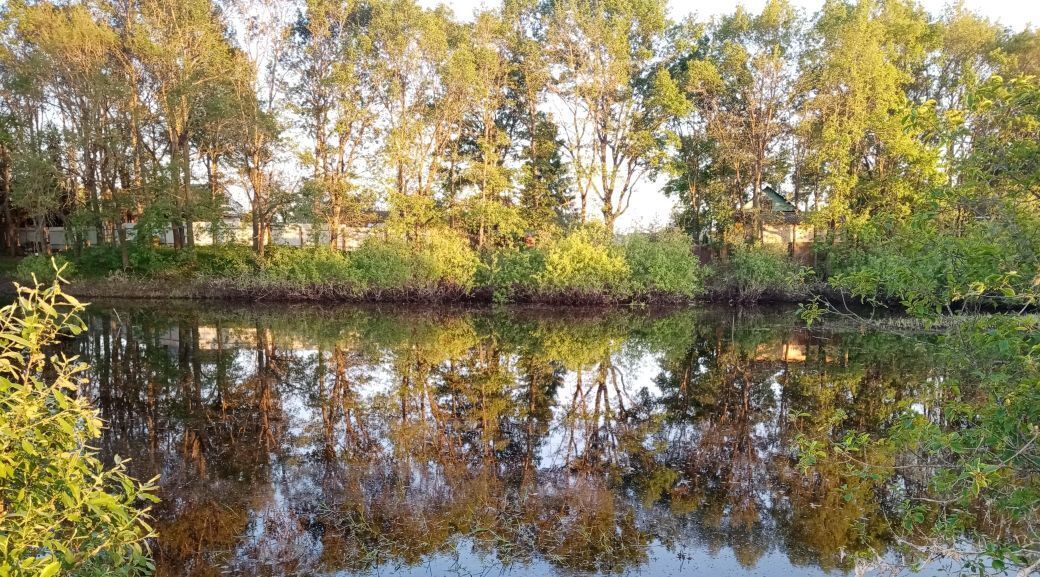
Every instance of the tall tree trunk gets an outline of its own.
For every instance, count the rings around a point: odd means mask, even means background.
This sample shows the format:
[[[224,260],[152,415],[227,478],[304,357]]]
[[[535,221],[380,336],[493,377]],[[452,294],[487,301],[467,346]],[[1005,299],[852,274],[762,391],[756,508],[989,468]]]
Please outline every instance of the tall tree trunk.
[[[219,186],[219,155],[211,151],[204,154],[207,173],[207,183],[210,196],[210,205],[214,212],[210,232],[212,245],[218,245],[218,240],[221,215],[221,210],[216,210],[220,205],[218,199],[220,195]]]
[[[252,192],[251,202],[252,206],[251,218],[252,216],[253,249],[259,256],[263,257],[265,252],[265,245],[264,238],[267,227],[266,217],[268,208],[266,204],[263,177],[259,167],[258,159],[254,159],[246,164],[247,176]]]
[[[603,202],[602,212],[604,221],[604,225],[608,233],[612,235],[614,232],[615,223],[617,218],[617,215],[614,210],[610,197],[605,195]]]
[[[174,218],[171,225],[172,227],[173,244],[174,248],[179,249],[184,248],[184,231],[183,220],[180,218]]]
[[[254,200],[253,206],[251,212],[252,245],[253,250],[258,254],[262,255],[263,251],[263,246],[261,240],[260,230],[261,231],[259,211]]]
[[[337,188],[331,195],[333,200],[332,206],[332,210],[329,224],[330,228],[330,247],[334,249],[338,247],[339,235],[339,231],[342,209],[341,203],[339,197],[339,192]]]
[[[0,180],[0,194],[2,194],[2,214],[3,220],[2,239],[5,252],[10,256],[14,256],[16,252],[16,236],[14,224],[11,213],[11,205],[10,201],[11,193],[11,185],[12,171],[10,150],[5,145],[0,145]]]
[[[181,151],[182,159],[182,166],[184,214],[186,230],[185,239],[185,243],[188,248],[193,248],[195,243],[194,232],[194,217],[192,208],[190,156],[190,143],[186,129],[183,136],[183,143]]]
[[[85,165],[84,168],[83,183],[88,195],[88,201],[96,235],[96,243],[99,245],[104,242],[104,234],[103,225],[100,213],[100,207],[97,172],[98,171],[97,160],[92,149],[94,147],[86,146],[84,152]]]
[[[45,221],[43,217],[36,217],[35,219],[37,230],[37,237],[40,245],[39,250],[45,255],[51,255],[49,237],[45,225]]]
[[[117,224],[117,235],[120,251],[122,269],[129,270],[129,263],[128,246],[126,230],[121,222]]]
[[[763,235],[763,225],[761,199],[761,189],[762,185],[760,168],[756,167],[754,182],[753,201],[753,210],[754,214],[753,229],[753,233],[755,240],[761,242]]]
[[[169,165],[172,189],[175,194],[174,211],[170,218],[174,249],[182,249],[184,245],[183,215],[181,209],[183,202],[181,198],[181,164],[179,160],[180,156],[180,137],[174,132],[168,132],[169,143],[170,147],[170,161]]]

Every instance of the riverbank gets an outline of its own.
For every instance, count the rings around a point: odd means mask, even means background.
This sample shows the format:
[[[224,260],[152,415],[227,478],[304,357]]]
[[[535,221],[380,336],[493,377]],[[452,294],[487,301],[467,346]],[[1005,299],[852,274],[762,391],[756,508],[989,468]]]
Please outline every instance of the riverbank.
[[[324,282],[300,283],[244,278],[237,279],[215,278],[176,279],[172,278],[134,278],[114,274],[109,277],[72,280],[66,291],[80,299],[190,300],[207,301],[345,303],[384,303],[495,304],[500,302],[490,287],[466,289],[448,285],[429,288],[397,288],[367,289],[341,282]],[[510,293],[509,303],[557,306],[608,306],[653,305],[670,306],[699,303],[738,304],[769,303],[804,303],[819,295],[839,301],[841,295],[823,283],[813,283],[792,287],[770,287],[750,298],[736,287],[719,284],[706,286],[695,295],[654,292],[627,294],[573,290],[539,291],[518,288]],[[18,278],[0,278],[0,293],[14,295],[13,283]]]
[[[772,247],[734,248],[723,263],[703,264],[686,236],[676,231],[629,235],[618,241],[595,229],[579,229],[564,237],[546,240],[541,246],[474,250],[466,239],[449,236],[433,236],[413,245],[390,239],[371,238],[356,250],[346,253],[322,247],[269,247],[262,256],[243,246],[229,245],[180,250],[132,245],[124,254],[115,246],[94,247],[75,254],[27,257],[18,264],[11,277],[22,280],[52,278],[59,267],[73,295],[86,298],[189,299],[219,299],[262,301],[535,303],[558,305],[678,304],[707,300],[718,302],[803,302],[827,288],[811,272]]]

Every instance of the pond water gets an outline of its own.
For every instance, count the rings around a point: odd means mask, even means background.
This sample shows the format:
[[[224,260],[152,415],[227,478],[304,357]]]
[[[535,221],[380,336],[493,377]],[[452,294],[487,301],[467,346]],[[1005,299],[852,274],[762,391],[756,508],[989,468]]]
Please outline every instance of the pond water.
[[[901,403],[915,402],[931,374],[929,339],[848,331],[808,331],[791,310],[698,309],[663,312],[520,309],[504,311],[393,307],[306,308],[283,305],[155,305],[112,301],[91,306],[88,333],[69,346],[92,364],[90,391],[109,426],[100,446],[104,456],[131,456],[130,471],[141,479],[159,475],[162,501],[154,510],[159,536],[153,547],[159,575],[595,575],[795,575],[854,574],[899,561],[893,508],[885,496],[824,467],[807,478],[797,467],[795,438],[821,427],[877,433]],[[904,479],[903,491],[920,490],[920,480]]]

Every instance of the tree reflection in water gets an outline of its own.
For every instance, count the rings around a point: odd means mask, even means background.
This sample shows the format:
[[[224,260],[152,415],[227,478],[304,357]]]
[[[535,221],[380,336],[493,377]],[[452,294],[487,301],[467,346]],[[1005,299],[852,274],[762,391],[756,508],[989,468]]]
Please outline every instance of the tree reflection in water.
[[[160,536],[155,546],[159,575],[272,574],[410,569],[439,559],[463,571],[494,567],[601,573],[641,570],[655,574],[729,555],[732,564],[715,572],[766,569],[770,572],[852,570],[857,556],[884,554],[897,535],[885,495],[866,482],[822,466],[808,478],[796,469],[795,436],[881,430],[900,401],[918,394],[914,387],[933,376],[927,344],[909,348],[904,338],[885,335],[812,333],[798,327],[792,315],[697,310],[657,315],[357,309],[214,310],[205,308],[159,309],[112,303],[93,307],[86,336],[70,345],[95,367],[91,387],[109,427],[102,449],[106,455],[130,455],[136,476],[161,475],[162,501],[156,512]],[[903,490],[921,490],[921,479],[902,479]]]

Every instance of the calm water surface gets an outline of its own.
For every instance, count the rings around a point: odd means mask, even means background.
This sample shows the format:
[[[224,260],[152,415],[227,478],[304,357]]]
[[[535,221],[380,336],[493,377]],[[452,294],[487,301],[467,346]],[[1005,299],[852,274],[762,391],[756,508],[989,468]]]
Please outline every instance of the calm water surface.
[[[104,455],[131,456],[131,472],[144,479],[159,474],[162,501],[154,511],[160,536],[154,546],[159,575],[785,575],[849,574],[877,568],[862,557],[900,561],[893,548],[895,516],[884,495],[825,467],[808,479],[796,467],[794,439],[805,431],[879,431],[902,402],[929,409],[917,387],[930,379],[929,342],[896,335],[807,331],[790,311],[687,310],[674,312],[493,311],[400,307],[315,309],[266,304],[245,307],[108,302],[91,306],[88,334],[71,345],[94,366],[90,390],[110,427],[101,444]],[[906,478],[904,491],[921,484]]]

